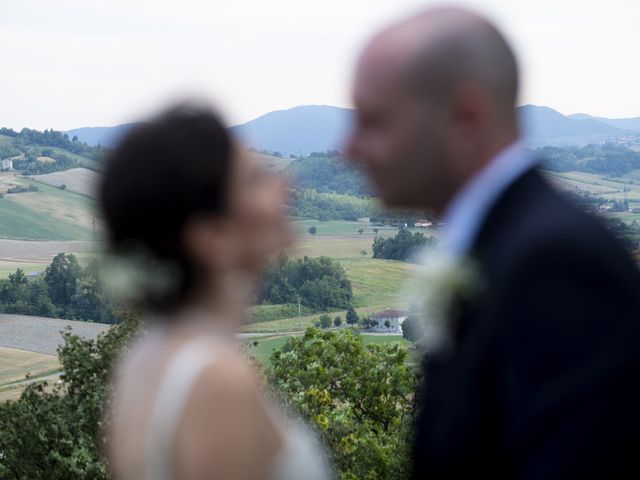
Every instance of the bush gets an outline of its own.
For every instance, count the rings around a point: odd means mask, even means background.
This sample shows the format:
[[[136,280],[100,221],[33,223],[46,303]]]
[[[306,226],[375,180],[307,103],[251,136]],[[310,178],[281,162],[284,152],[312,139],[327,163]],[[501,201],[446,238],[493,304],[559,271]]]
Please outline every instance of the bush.
[[[271,266],[266,273],[263,291],[259,298],[260,302],[275,304],[296,304],[300,298],[301,304],[316,312],[345,308],[350,304],[353,297],[351,283],[347,278],[345,271],[338,262],[328,257],[308,258],[290,260],[283,253]]]
[[[107,427],[104,420],[104,413],[109,399],[111,370],[124,345],[135,333],[138,327],[137,314],[123,314],[123,323],[110,329],[95,340],[86,340],[67,331],[63,332],[65,342],[57,351],[64,372],[61,376],[61,383],[54,386],[52,391],[47,391],[46,382],[28,385],[18,401],[0,403],[0,478],[63,480],[77,478],[110,479],[107,462],[103,455],[103,434]]]
[[[320,316],[319,321],[319,326],[324,329],[326,329],[330,328],[331,324],[331,319],[328,315],[324,314]]]
[[[401,229],[395,237],[391,238],[375,237],[372,247],[373,258],[377,258],[399,260],[405,261],[410,260],[412,255],[419,249],[428,245],[435,245],[436,241],[433,236],[427,237],[422,233],[412,233],[405,229]]]
[[[362,337],[348,329],[332,332],[308,329],[302,337],[290,337],[283,349],[272,354],[268,378],[287,406],[295,409],[318,429],[330,449],[341,479],[403,479],[409,476],[409,455],[412,420],[415,412],[414,397],[417,379],[406,364],[407,350],[398,344],[376,345],[364,345]]]

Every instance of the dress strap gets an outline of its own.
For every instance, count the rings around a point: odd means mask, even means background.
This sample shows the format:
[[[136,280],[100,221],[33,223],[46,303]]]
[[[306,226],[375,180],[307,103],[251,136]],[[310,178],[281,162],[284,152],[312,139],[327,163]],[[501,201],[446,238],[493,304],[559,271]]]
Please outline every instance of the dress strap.
[[[172,447],[179,424],[194,386],[196,382],[207,367],[215,360],[212,338],[199,338],[180,347],[169,362],[162,378],[150,413],[145,442],[145,479],[150,480],[172,480],[175,476],[175,469],[171,462],[173,455]]]

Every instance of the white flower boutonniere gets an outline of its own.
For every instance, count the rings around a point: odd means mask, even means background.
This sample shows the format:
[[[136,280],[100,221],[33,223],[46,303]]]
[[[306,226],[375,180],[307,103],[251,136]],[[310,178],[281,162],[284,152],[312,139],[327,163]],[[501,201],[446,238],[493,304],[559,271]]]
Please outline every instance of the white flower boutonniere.
[[[430,353],[449,353],[453,350],[455,325],[453,324],[459,313],[459,309],[462,303],[472,301],[477,297],[482,287],[482,279],[477,263],[467,256],[454,256],[436,249],[425,251],[419,264],[419,268],[414,282],[412,298],[412,309],[420,320],[424,335],[419,343]]]

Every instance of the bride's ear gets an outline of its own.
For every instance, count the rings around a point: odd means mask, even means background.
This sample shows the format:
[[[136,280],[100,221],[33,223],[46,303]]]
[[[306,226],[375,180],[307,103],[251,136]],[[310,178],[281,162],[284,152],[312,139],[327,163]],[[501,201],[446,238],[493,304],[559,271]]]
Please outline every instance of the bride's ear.
[[[186,249],[189,256],[198,263],[211,269],[220,270],[225,270],[233,261],[233,253],[234,245],[231,244],[228,232],[228,227],[223,219],[213,217],[206,215],[196,215],[187,220],[183,229],[182,240],[183,244]]]

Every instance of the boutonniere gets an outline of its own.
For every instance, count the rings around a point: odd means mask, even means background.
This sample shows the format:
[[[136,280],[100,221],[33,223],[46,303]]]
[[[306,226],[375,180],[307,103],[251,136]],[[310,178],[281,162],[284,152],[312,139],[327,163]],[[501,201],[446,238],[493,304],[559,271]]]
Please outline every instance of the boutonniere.
[[[423,338],[418,342],[427,352],[440,354],[449,353],[454,349],[455,323],[461,311],[462,306],[474,301],[481,292],[483,284],[479,266],[470,256],[455,256],[436,249],[426,251],[420,261],[417,274],[414,281],[412,309],[419,320],[419,324],[423,332]]]

